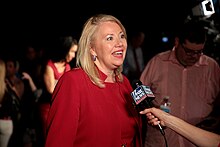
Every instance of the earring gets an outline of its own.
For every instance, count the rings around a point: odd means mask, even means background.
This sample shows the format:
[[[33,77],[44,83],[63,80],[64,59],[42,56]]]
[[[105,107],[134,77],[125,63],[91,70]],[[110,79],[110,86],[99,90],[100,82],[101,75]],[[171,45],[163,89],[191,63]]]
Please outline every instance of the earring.
[[[92,55],[92,60],[95,61],[96,61],[97,56],[96,55]]]

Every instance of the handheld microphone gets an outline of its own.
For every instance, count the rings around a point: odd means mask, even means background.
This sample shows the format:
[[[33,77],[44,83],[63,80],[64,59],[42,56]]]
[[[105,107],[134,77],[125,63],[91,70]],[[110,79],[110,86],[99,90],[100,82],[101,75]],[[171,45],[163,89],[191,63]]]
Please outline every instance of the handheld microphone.
[[[132,97],[134,101],[136,107],[138,111],[144,110],[144,109],[153,107],[154,106],[152,102],[155,98],[155,97],[149,86],[142,85],[142,82],[140,81],[139,80],[136,84],[137,87],[136,88],[131,94]],[[165,135],[165,133],[163,129],[159,123],[158,125],[159,129],[162,135]]]

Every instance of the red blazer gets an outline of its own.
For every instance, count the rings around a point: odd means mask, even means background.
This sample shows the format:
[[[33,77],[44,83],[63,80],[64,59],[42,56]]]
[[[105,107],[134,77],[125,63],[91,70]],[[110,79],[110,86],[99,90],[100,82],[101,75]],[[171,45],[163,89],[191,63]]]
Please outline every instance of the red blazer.
[[[107,83],[105,88],[100,88],[92,83],[91,81],[82,69],[77,68],[65,73],[60,79],[53,94],[52,103],[47,121],[48,131],[45,147],[88,147],[92,146],[97,147],[119,147],[123,145],[140,147],[142,142],[141,137],[141,118],[135,109],[132,104],[133,101],[130,95],[132,88],[127,78],[125,76],[123,82]],[[100,72],[102,79],[105,79],[107,76]]]

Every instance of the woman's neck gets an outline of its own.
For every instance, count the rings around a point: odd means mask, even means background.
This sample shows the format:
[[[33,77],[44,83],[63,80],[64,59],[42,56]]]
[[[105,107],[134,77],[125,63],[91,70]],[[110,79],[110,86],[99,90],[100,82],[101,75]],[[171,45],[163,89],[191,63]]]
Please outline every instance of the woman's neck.
[[[108,72],[100,70],[107,75],[107,77],[105,81],[106,82],[115,83],[116,79],[115,81],[115,74],[114,70],[110,71],[106,71]]]

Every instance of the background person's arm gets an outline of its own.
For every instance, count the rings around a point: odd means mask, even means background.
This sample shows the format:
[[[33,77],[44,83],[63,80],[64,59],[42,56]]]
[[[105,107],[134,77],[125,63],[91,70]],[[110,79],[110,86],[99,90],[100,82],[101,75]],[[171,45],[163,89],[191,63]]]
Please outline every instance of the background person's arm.
[[[53,93],[56,83],[56,81],[54,77],[54,71],[53,70],[50,66],[46,66],[46,69],[44,75],[44,80],[47,91],[51,94]]]
[[[23,79],[27,79],[29,83],[30,87],[33,92],[37,90],[37,88],[35,84],[32,79],[32,78],[28,73],[24,72],[22,72],[23,77],[21,78]]]

